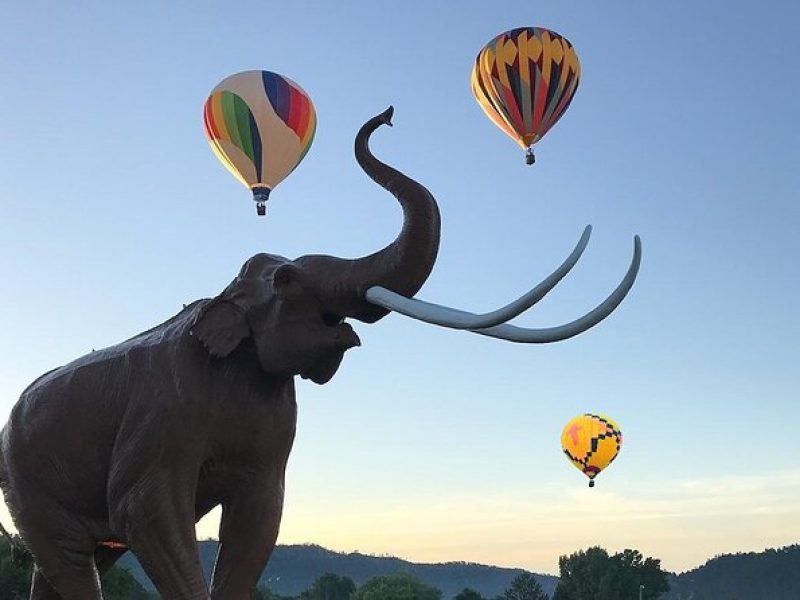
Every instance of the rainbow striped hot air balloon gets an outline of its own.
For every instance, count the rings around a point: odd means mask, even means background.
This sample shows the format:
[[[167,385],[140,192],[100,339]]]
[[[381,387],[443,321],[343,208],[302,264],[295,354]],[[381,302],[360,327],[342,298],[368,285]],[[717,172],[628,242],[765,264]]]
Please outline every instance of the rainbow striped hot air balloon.
[[[471,86],[474,97],[489,118],[526,151],[527,164],[533,164],[535,159],[531,146],[540,140],[560,118],[569,106],[578,87],[580,76],[580,64],[572,44],[564,37],[545,28],[525,27],[504,32],[490,41],[478,54],[471,74]]]
[[[286,77],[269,71],[244,71],[228,77],[212,90],[204,106],[204,128],[211,147],[219,159],[239,181],[252,190],[259,215],[265,215],[265,204],[271,191],[294,170],[307,153],[313,141],[316,128],[316,114],[311,100],[301,87]]]

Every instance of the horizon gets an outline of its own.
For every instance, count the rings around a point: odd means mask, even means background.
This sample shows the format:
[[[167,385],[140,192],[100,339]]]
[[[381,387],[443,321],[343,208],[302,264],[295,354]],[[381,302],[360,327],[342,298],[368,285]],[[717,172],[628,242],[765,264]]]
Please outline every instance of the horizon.
[[[355,554],[371,558],[378,558],[395,559],[415,565],[439,565],[462,564],[513,570],[525,570],[534,574],[558,578],[560,574],[547,572],[531,571],[524,567],[509,565],[503,565],[457,560],[458,559],[433,562],[417,561],[397,555],[382,553],[373,553],[363,552],[357,549],[353,550],[334,550],[312,542],[300,542],[284,543],[278,542],[275,547],[312,547],[336,554],[345,555],[351,555]],[[719,554],[709,557],[703,562],[689,569],[677,572],[666,569],[669,574],[679,576],[696,570],[703,567],[709,562],[722,557],[749,554],[762,554],[771,550],[778,551],[793,547],[800,547],[800,542],[784,546],[774,547],[766,547],[760,550],[741,551],[730,553]],[[198,538],[197,542],[211,542],[218,543],[219,539],[211,538]],[[625,549],[613,550],[604,547],[611,554],[622,551]],[[573,552],[589,549],[588,548],[576,548]],[[648,557],[657,559],[659,557]]]
[[[324,387],[297,379],[298,430],[288,467],[280,545],[309,539],[326,548],[401,555],[417,562],[455,560],[558,573],[557,556],[598,544],[612,552],[634,547],[672,572],[684,572],[717,555],[800,543],[800,471],[791,424],[800,421],[800,332],[797,227],[800,222],[797,115],[800,4],[779,0],[767,7],[740,0],[618,6],[514,0],[501,8],[467,0],[454,12],[445,5],[403,6],[384,1],[330,5],[319,0],[280,6],[241,1],[235,9],[174,5],[4,6],[5,35],[0,40],[0,116],[5,143],[0,148],[0,283],[0,414],[4,421],[22,391],[42,373],[164,322],[189,301],[218,295],[252,254],[264,251],[291,257],[315,253],[349,257],[367,255],[394,239],[402,218],[395,202],[363,173],[352,158],[353,136],[364,121],[393,104],[395,125],[374,132],[374,154],[424,184],[437,199],[443,220],[439,258],[418,298],[481,313],[500,307],[527,290],[564,260],[588,223],[593,236],[579,264],[545,300],[514,322],[533,328],[559,325],[589,311],[618,284],[630,262],[634,235],[641,235],[643,250],[639,280],[613,315],[586,333],[557,344],[519,345],[428,325],[394,314],[373,325],[354,323],[363,346],[347,352],[337,376]],[[203,103],[219,80],[246,69],[273,69],[302,85],[317,109],[316,139],[301,164],[271,195],[266,217],[256,217],[250,194],[216,160],[203,135]],[[571,40],[582,64],[581,82],[569,111],[536,146],[537,164],[526,167],[521,150],[486,118],[470,92],[470,70],[479,48],[499,33],[520,26],[546,26]],[[625,439],[620,454],[592,488],[561,452],[559,437],[566,421],[587,411],[607,414],[619,423]],[[197,524],[198,539],[217,531],[219,508]],[[16,532],[3,502],[0,523]]]

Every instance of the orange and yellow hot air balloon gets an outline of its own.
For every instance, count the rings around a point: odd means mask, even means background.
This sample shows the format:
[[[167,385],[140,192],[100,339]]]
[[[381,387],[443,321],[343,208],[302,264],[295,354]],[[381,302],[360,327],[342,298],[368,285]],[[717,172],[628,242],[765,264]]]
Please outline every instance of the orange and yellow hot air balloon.
[[[616,458],[621,448],[622,442],[622,433],[617,423],[612,419],[606,416],[588,413],[571,419],[564,428],[561,437],[561,442],[563,451],[572,464],[586,475],[589,479],[589,486],[594,487],[594,478]]]
[[[472,70],[471,85],[473,94],[488,117],[525,150],[527,163],[532,165],[535,159],[531,147],[543,137],[560,118],[569,106],[578,87],[580,76],[580,65],[572,43],[557,33],[541,27],[526,27],[511,30],[498,35],[479,52]]]
[[[316,114],[309,96],[295,83],[286,77],[273,72],[256,70],[238,73],[226,78],[213,89],[204,105],[204,128],[209,143],[218,158],[239,181],[252,190],[259,216],[265,214],[265,203],[272,189],[294,170],[310,149],[316,129]]]

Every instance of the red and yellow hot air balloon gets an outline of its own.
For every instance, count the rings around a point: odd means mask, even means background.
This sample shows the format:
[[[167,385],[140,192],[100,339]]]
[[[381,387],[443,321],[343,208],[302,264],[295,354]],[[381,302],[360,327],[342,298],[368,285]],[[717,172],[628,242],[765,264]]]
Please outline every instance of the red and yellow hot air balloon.
[[[622,442],[622,433],[617,423],[607,416],[587,413],[571,419],[564,428],[561,437],[562,450],[575,467],[582,471],[589,479],[589,486],[594,487],[594,478],[616,458],[621,448]]]
[[[265,215],[265,204],[271,191],[294,170],[307,153],[313,141],[316,128],[316,114],[311,100],[301,87],[287,77],[268,71],[253,70],[238,73],[226,78],[213,89],[204,105],[204,127],[210,146],[224,166],[240,181],[252,191],[259,215]]]
[[[578,87],[580,76],[580,65],[573,46],[566,38],[548,29],[537,27],[525,27],[504,32],[493,39],[479,52],[472,70],[471,85],[473,94],[483,110],[496,125],[526,150],[526,162],[533,165],[535,158],[531,147],[545,135],[560,118],[569,106]]]

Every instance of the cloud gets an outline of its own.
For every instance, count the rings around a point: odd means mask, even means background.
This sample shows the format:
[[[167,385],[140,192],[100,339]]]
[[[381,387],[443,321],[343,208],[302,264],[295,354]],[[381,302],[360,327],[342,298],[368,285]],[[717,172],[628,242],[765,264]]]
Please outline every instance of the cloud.
[[[609,488],[571,487],[565,495],[564,486],[554,484],[516,489],[509,492],[457,494],[432,501],[390,501],[366,511],[361,504],[353,510],[339,507],[329,514],[321,503],[307,501],[287,510],[281,537],[282,542],[316,542],[336,549],[398,554],[414,560],[432,561],[465,560],[529,568],[541,572],[557,572],[557,556],[596,544],[614,551],[630,547],[661,559],[666,569],[680,571],[692,568],[716,554],[790,544],[800,540],[800,469],[752,475],[632,482]]]

